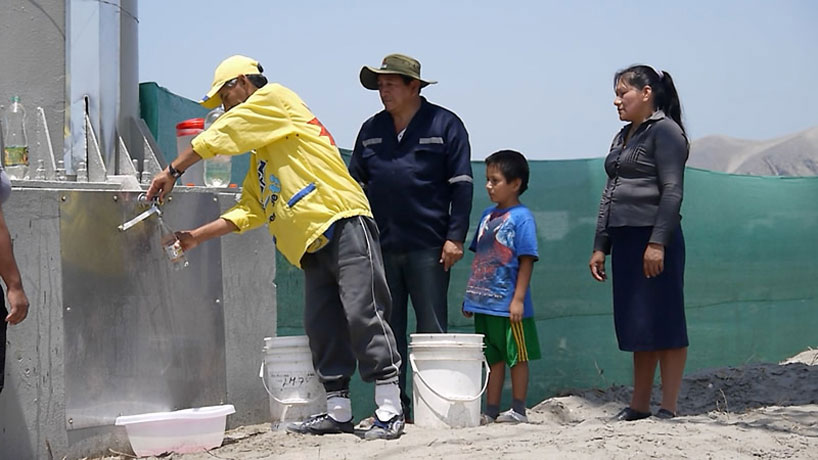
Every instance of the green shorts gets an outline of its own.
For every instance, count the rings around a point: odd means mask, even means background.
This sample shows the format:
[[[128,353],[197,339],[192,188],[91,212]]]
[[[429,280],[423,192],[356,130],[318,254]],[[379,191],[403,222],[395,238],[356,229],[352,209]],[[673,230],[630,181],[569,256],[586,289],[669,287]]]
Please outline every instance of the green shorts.
[[[489,364],[505,361],[510,368],[518,363],[541,358],[540,348],[534,318],[524,318],[521,323],[512,324],[508,317],[497,316],[475,313],[475,332],[484,335],[485,355]]]

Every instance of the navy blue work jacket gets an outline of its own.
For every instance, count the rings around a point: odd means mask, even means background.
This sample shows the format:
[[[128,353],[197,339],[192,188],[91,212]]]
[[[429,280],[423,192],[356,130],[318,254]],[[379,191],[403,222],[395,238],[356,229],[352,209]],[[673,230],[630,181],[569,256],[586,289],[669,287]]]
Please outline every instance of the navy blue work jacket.
[[[446,239],[462,243],[466,238],[472,202],[473,184],[468,134],[461,120],[453,112],[422,99],[421,106],[408,125],[399,142],[392,117],[385,109],[363,123],[355,144],[349,168],[352,177],[361,184],[369,200],[380,231],[381,246],[384,252],[404,252],[442,246]]]

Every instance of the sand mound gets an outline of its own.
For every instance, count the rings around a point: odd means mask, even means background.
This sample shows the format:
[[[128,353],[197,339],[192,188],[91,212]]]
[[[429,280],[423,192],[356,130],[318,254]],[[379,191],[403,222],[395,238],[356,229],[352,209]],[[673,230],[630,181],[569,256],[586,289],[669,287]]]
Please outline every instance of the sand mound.
[[[679,417],[668,421],[651,418],[634,422],[612,422],[609,418],[627,404],[631,389],[621,386],[581,391],[545,400],[529,411],[530,424],[517,425],[499,424],[455,430],[433,430],[409,425],[403,438],[393,441],[365,441],[353,435],[314,437],[292,435],[282,432],[270,432],[267,424],[244,427],[229,432],[222,448],[205,453],[172,456],[183,460],[211,460],[215,458],[240,460],[281,458],[292,459],[354,459],[377,458],[471,460],[486,458],[530,459],[550,458],[569,459],[620,459],[638,458],[673,459],[680,458],[737,459],[818,458],[818,351],[808,350],[779,364],[753,364],[741,367],[705,370],[688,375],[684,380],[679,401]],[[653,401],[658,401],[659,393],[655,388]]]

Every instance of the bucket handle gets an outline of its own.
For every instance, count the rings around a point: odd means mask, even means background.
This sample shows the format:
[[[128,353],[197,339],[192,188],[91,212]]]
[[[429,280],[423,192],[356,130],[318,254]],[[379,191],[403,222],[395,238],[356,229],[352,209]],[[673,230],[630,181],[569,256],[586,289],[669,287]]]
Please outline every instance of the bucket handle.
[[[260,370],[259,376],[262,380],[264,388],[269,396],[278,403],[284,405],[284,406],[303,405],[309,404],[319,399],[320,393],[316,396],[310,399],[294,399],[282,400],[276,397],[267,386],[266,381],[264,369],[266,364],[262,362]]]
[[[448,401],[455,402],[468,402],[473,401],[481,397],[487,388],[489,377],[491,370],[485,357],[483,355],[482,364],[486,371],[486,377],[482,388],[478,394],[474,396],[468,396],[464,397],[458,396],[447,396],[443,395],[437,391],[423,378],[422,373],[418,371],[415,361],[415,356],[411,353],[409,356],[411,366],[413,372],[430,391],[437,396]]]

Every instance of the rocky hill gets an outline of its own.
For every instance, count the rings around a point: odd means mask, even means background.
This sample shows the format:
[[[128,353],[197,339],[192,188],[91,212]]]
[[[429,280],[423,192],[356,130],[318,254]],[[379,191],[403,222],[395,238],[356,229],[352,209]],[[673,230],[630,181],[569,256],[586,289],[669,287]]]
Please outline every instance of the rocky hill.
[[[755,141],[738,139],[717,135],[706,137],[692,141],[688,166],[737,174],[777,176],[818,176],[818,126],[803,131],[771,140]]]

